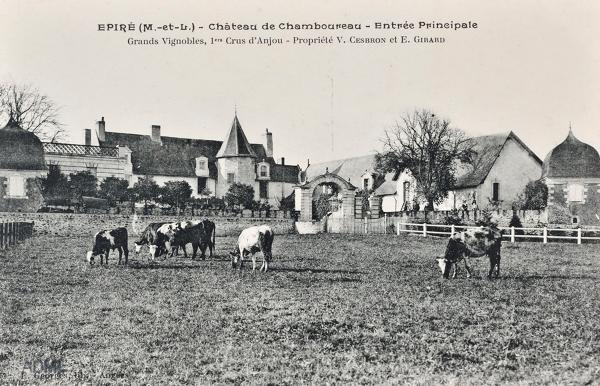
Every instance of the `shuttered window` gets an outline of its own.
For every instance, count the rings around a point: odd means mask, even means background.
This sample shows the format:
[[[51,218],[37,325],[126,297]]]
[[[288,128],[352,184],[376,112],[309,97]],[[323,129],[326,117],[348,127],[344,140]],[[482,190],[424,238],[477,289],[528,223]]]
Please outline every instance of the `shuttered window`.
[[[25,185],[26,179],[20,176],[10,176],[8,180],[8,197],[26,197],[26,187]]]

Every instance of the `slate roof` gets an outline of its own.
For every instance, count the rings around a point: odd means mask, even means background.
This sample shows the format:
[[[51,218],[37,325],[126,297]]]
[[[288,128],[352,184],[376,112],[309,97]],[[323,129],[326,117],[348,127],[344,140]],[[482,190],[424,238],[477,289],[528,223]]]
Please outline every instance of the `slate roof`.
[[[226,157],[235,157],[244,156],[257,157],[249,143],[243,131],[236,114],[232,123],[232,125],[216,156],[217,158]]]
[[[0,169],[38,170],[46,170],[46,165],[43,144],[36,135],[23,129],[11,117],[4,128],[0,129]]]
[[[559,178],[600,178],[600,156],[595,148],[577,139],[570,129],[568,136],[564,141],[549,152],[544,161],[542,172],[542,177]]]
[[[393,180],[386,180],[372,193],[376,196],[396,195],[397,191],[397,181]]]
[[[131,158],[134,173],[142,175],[155,175],[185,177],[196,177],[195,170],[195,157],[204,156],[208,158],[209,178],[217,180],[218,175],[216,162],[218,152],[222,147],[223,141],[184,138],[161,136],[161,143],[154,142],[149,135],[144,135],[114,132],[105,132],[105,141],[100,142],[100,146],[126,146],[132,151]],[[266,150],[262,144],[249,144],[247,146],[258,160],[265,160],[271,164],[271,182],[285,182],[298,183],[298,166],[276,164],[273,158],[266,156]]]
[[[353,185],[358,187],[362,186],[361,177],[367,172],[374,173],[375,154],[331,161],[309,165],[303,176],[309,181],[315,177],[324,174],[328,169],[329,173],[336,174],[345,180],[349,181]]]

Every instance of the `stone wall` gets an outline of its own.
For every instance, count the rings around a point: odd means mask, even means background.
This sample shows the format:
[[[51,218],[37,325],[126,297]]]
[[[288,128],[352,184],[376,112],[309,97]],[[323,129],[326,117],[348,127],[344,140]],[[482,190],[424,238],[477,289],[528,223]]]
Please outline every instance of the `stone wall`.
[[[0,211],[32,212],[37,210],[42,206],[43,200],[41,189],[41,183],[35,178],[26,178],[26,198],[13,198],[7,197],[7,177],[0,176]]]
[[[47,234],[59,236],[93,236],[97,231],[124,226],[128,228],[130,237],[134,237],[150,223],[155,222],[166,222],[199,219],[198,217],[156,216],[138,216],[107,214],[78,214],[56,213],[28,213],[0,212],[0,221],[34,221],[34,234]],[[275,234],[283,234],[294,233],[294,224],[292,219],[257,218],[223,218],[215,217],[210,219],[216,223],[216,236],[227,236],[238,235],[244,228],[255,225],[264,224],[271,226]],[[134,226],[134,218],[137,219]]]

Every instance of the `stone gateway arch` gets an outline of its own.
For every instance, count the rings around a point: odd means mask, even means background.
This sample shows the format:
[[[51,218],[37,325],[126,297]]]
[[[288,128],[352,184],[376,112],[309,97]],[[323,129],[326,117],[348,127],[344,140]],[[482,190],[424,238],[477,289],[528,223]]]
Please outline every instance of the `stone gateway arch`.
[[[296,187],[295,193],[297,202],[296,208],[300,210],[300,221],[305,222],[313,221],[313,199],[321,186],[332,187],[340,200],[340,204],[337,211],[341,217],[348,218],[353,218],[355,209],[355,192],[357,188],[349,182],[337,175],[331,173],[327,170],[325,174],[320,175]]]

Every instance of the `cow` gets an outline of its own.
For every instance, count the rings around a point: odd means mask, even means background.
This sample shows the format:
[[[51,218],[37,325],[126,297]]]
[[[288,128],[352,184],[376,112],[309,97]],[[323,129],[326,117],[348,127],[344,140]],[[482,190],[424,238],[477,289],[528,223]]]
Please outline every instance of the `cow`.
[[[135,250],[136,254],[140,252],[143,245],[153,245],[157,238],[157,230],[162,226],[169,223],[163,222],[159,222],[157,223],[151,223],[144,229],[140,235],[140,239],[138,241],[134,242],[135,246]]]
[[[153,258],[169,251],[169,256],[175,256],[178,248],[182,247],[185,257],[187,257],[187,253],[185,246],[190,243],[192,244],[193,252],[192,260],[196,258],[197,250],[201,245],[203,240],[209,239],[205,242],[205,247],[201,250],[203,260],[205,256],[206,245],[210,246],[214,245],[214,241],[209,238],[214,235],[214,223],[204,219],[204,221],[186,221],[175,223],[168,223],[161,226],[157,229],[156,240],[150,246],[150,253]],[[205,229],[205,221],[211,222],[212,226],[211,233],[207,233]],[[210,248],[211,255],[212,257],[212,248]]]
[[[123,227],[120,227],[109,231],[103,230],[95,234],[94,239],[94,244],[92,250],[87,252],[87,261],[91,264],[93,264],[95,256],[100,255],[100,265],[103,265],[103,259],[108,266],[108,258],[111,250],[117,249],[119,252],[119,260],[118,264],[121,264],[123,253],[125,257],[125,264],[127,264],[129,251],[128,246],[128,236],[127,229]]]
[[[215,243],[216,227],[215,223],[207,219],[204,219],[200,222],[202,223],[203,231],[201,234],[200,243],[199,245],[202,259],[206,258],[205,257],[205,253],[207,246],[209,250],[209,256],[212,257],[213,255],[213,251],[215,247]]]
[[[274,237],[274,233],[270,227],[266,225],[260,225],[247,228],[242,231],[238,238],[238,243],[236,249],[230,253],[232,260],[232,268],[235,268],[239,259],[239,269],[242,269],[243,260],[248,254],[252,254],[253,271],[256,269],[256,260],[255,253],[261,251],[263,255],[263,262],[260,271],[267,271],[269,262],[272,260],[272,245]]]
[[[497,278],[500,273],[500,255],[502,235],[501,231],[497,227],[491,226],[472,229],[457,233],[451,236],[448,242],[444,256],[436,259],[444,278],[448,278],[451,270],[454,267],[453,279],[456,275],[457,264],[463,259],[467,273],[467,277],[471,277],[471,270],[468,260],[470,258],[475,258],[488,255],[490,263],[490,269],[488,273],[488,278],[491,278],[493,273]]]

